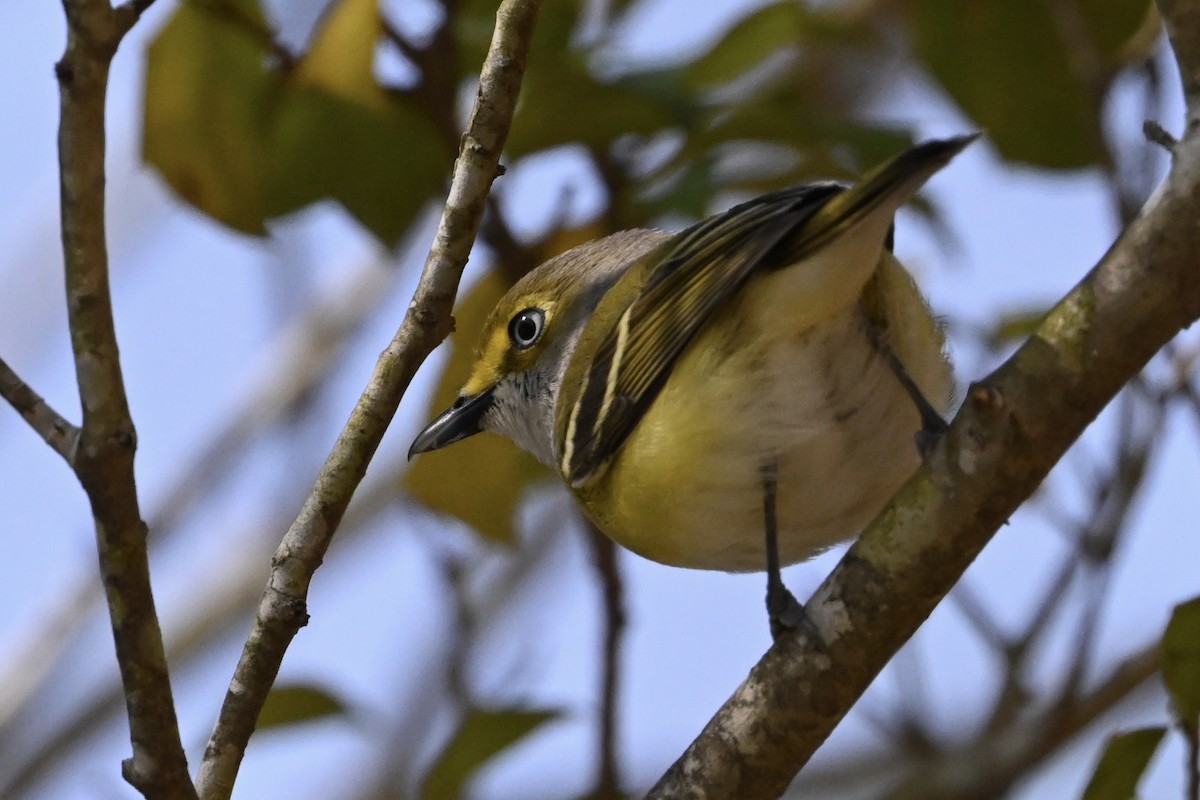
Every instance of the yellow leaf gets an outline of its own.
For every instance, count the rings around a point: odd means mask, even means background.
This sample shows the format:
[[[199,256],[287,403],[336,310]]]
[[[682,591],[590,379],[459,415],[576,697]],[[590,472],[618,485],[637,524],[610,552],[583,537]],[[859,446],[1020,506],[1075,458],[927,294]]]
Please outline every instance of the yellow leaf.
[[[314,35],[311,45],[291,76],[297,85],[319,88],[335,96],[354,101],[371,108],[385,109],[389,104],[388,96],[375,79],[374,66],[375,49],[384,31],[377,0],[337,0],[326,12]]]

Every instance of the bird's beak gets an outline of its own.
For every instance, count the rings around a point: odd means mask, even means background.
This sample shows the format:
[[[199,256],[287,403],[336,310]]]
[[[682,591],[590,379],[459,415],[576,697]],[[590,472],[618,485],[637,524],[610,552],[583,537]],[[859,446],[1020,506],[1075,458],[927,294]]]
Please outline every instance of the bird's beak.
[[[480,425],[483,416],[493,405],[493,387],[472,396],[460,396],[453,405],[434,420],[417,436],[410,447],[408,454],[409,461],[415,455],[435,450],[469,437],[482,431]]]

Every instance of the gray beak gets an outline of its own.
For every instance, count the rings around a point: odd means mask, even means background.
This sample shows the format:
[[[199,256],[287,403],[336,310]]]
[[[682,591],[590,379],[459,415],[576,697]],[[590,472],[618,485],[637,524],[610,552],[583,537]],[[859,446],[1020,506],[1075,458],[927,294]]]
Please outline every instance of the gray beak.
[[[460,396],[453,405],[434,420],[417,436],[410,447],[408,454],[409,461],[415,455],[432,451],[469,437],[480,432],[482,417],[493,406],[493,389],[490,388],[474,396]]]

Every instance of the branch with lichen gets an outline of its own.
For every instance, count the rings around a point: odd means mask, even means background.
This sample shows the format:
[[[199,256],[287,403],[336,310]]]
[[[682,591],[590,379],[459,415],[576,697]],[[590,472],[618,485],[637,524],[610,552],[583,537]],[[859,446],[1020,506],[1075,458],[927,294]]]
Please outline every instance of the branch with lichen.
[[[323,559],[333,535],[418,366],[453,329],[452,306],[460,278],[480,224],[491,183],[499,172],[499,158],[513,115],[540,0],[505,0],[498,9],[495,32],[482,72],[474,111],[462,140],[447,203],[420,280],[406,317],[380,358],[366,388],[334,446],[300,512],[276,551],[268,584],[259,603],[256,619],[240,658],[199,771],[197,787],[201,798],[228,798],[248,742],[288,645],[307,620],[306,596],[312,576]]]
[[[1200,0],[1160,0],[1159,5],[1182,73],[1189,125],[1175,147],[1167,181],[1090,273],[1047,316],[1033,336],[1004,365],[972,387],[963,408],[922,467],[852,547],[806,606],[823,643],[802,632],[781,638],[650,793],[651,798],[693,796],[754,798],[779,796],[895,652],[910,637],[1017,507],[1033,493],[1059,458],[1121,388],[1173,337],[1200,317],[1200,274],[1193,259],[1200,245],[1200,115]]]

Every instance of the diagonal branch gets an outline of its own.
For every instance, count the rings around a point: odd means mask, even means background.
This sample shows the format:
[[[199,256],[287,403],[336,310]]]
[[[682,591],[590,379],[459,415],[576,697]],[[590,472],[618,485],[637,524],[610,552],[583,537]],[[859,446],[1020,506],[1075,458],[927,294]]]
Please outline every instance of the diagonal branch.
[[[382,438],[417,367],[453,329],[452,304],[482,216],[487,193],[498,172],[500,155],[513,115],[540,0],[506,0],[498,7],[495,33],[481,75],[475,107],[463,138],[446,207],[408,314],[384,352],[298,516],[276,550],[269,582],[261,598],[255,622],[240,658],[199,771],[197,787],[202,798],[228,798],[246,746],[289,643],[308,618],[305,599],[312,576],[320,564],[350,500]]]
[[[36,433],[57,453],[70,463],[72,459],[72,453],[79,437],[79,430],[64,418],[45,401],[43,397],[22,380],[3,359],[0,359],[0,396],[7,400]]]
[[[1178,145],[1167,181],[1088,276],[1060,302],[1026,344],[998,370],[973,387],[962,410],[926,462],[849,551],[807,605],[808,614],[825,639],[823,647],[805,635],[786,636],[777,642],[650,794],[652,798],[704,795],[708,797],[778,797],[890,658],[915,631],[1004,522],[1037,487],[1063,453],[1127,381],[1180,330],[1200,318],[1200,275],[1194,257],[1200,242],[1200,125],[1191,125]],[[1200,1],[1168,0],[1159,3],[1173,38],[1188,89],[1189,119],[1200,119]]]
[[[123,765],[123,776],[145,796],[159,798],[194,798],[178,728],[161,633],[150,583],[145,524],[141,517],[134,475],[135,431],[126,396],[113,320],[105,228],[105,101],[110,63],[123,37],[150,3],[143,1],[112,8],[107,0],[64,0],[68,32],[65,53],[56,66],[60,95],[59,149],[61,221],[70,333],[84,422],[69,460],[89,499],[95,527],[101,574],[107,600],[129,720],[133,754]]]
[[[923,765],[915,774],[887,793],[886,800],[950,800],[967,797],[979,800],[1007,797],[1014,785],[1037,766],[1056,756],[1094,722],[1146,686],[1161,668],[1161,647],[1155,643],[1127,657],[1111,669],[1095,686],[1065,705],[1057,704],[1029,715],[1005,730],[990,732]]]

